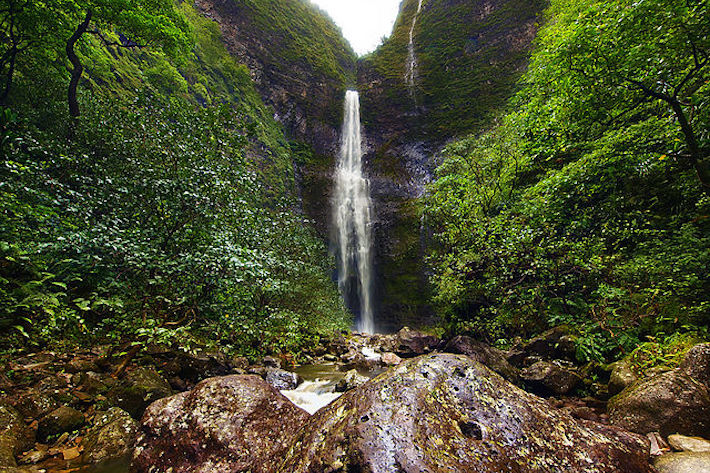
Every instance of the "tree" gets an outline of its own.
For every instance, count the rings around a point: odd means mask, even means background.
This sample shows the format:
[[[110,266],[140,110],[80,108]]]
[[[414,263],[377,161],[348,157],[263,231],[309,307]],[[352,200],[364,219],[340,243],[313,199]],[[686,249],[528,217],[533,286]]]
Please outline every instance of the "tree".
[[[31,0],[5,0],[5,4],[0,7],[0,42],[3,46],[0,52],[0,69],[3,79],[2,92],[0,92],[0,104],[4,104],[7,100],[11,89],[13,76],[16,69],[18,56],[23,52],[33,47],[48,33],[49,25],[46,16],[41,14]]]
[[[70,114],[76,118],[80,113],[77,97],[77,89],[84,70],[77,48],[88,35],[92,35],[108,46],[127,48],[157,47],[171,55],[175,55],[192,44],[192,35],[190,26],[171,0],[50,0],[45,2],[29,0],[4,0],[6,6],[0,10],[0,36],[3,40],[4,48],[0,54],[0,66],[5,78],[5,86],[1,97],[4,102],[9,92],[19,53],[30,50],[38,56],[44,56],[50,63],[63,56],[69,60],[70,80],[67,95]]]
[[[549,84],[550,93],[562,95],[572,101],[569,105],[578,115],[584,113],[596,124],[591,127],[602,132],[643,107],[659,106],[660,113],[676,124],[683,147],[669,150],[669,155],[693,167],[703,188],[710,191],[710,155],[706,128],[702,124],[707,115],[710,71],[710,9],[704,0],[618,0],[611,2],[560,2],[553,5],[550,14],[554,26],[545,30],[541,39],[545,47],[537,55],[531,69],[531,77],[537,84]]]
[[[76,22],[78,17],[81,19],[66,42],[65,51],[72,66],[68,94],[69,111],[72,117],[78,117],[80,113],[77,97],[77,88],[83,72],[83,66],[75,50],[76,45],[88,33],[96,35],[107,45],[129,48],[139,48],[151,45],[161,47],[166,53],[174,53],[189,45],[191,37],[189,25],[175,8],[172,0],[82,0],[65,2],[65,9],[67,16]],[[102,31],[113,30],[120,33],[120,41],[108,41]]]

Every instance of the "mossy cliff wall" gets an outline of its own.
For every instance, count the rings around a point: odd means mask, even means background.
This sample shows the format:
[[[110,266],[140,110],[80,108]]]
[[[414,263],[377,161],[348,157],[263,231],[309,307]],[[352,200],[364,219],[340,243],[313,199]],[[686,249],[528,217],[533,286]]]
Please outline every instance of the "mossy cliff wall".
[[[403,0],[392,34],[376,51],[358,61],[358,88],[361,92],[362,114],[367,144],[366,160],[375,203],[378,283],[380,316],[392,329],[404,324],[415,325],[427,324],[432,315],[429,309],[424,258],[426,250],[426,229],[420,220],[417,203],[432,176],[436,154],[448,140],[484,129],[494,119],[496,112],[513,92],[514,85],[523,71],[546,4],[545,0],[423,0],[413,34],[414,50],[418,63],[416,84],[412,90],[404,78],[407,70],[409,34],[413,18],[417,14],[418,0]]]

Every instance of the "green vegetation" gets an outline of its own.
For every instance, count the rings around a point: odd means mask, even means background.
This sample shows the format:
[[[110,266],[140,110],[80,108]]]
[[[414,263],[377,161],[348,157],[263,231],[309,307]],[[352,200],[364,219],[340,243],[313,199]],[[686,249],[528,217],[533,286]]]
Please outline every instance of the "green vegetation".
[[[419,68],[416,92],[419,118],[413,119],[416,124],[412,134],[420,139],[443,141],[481,128],[491,120],[493,114],[509,97],[529,57],[529,41],[533,38],[541,13],[548,2],[541,0],[508,0],[487,4],[460,0],[448,2],[431,2],[424,0],[414,31],[414,44]],[[379,104],[369,104],[370,107],[394,108],[410,113],[415,111],[415,104],[404,80],[408,51],[409,33],[419,0],[406,0],[403,5],[392,35],[372,54],[360,60],[363,68],[372,68],[385,82],[385,90]]]
[[[468,331],[492,340],[531,335],[553,325],[568,323],[579,329],[578,354],[581,359],[613,358],[630,352],[647,336],[663,339],[676,333],[694,332],[705,338],[710,320],[710,198],[707,192],[710,139],[710,58],[710,14],[707,3],[670,0],[627,1],[554,0],[547,14],[547,23],[539,35],[528,72],[521,80],[522,88],[496,128],[449,145],[427,201],[426,217],[436,232],[436,247],[430,259],[438,307],[453,331]]]
[[[77,92],[82,115],[71,121],[65,90],[70,80],[60,46],[66,33],[61,28],[51,29],[58,36],[40,44],[33,42],[17,55],[13,73],[15,81],[0,119],[1,182],[0,247],[0,322],[4,329],[2,348],[41,347],[61,339],[90,344],[100,340],[131,341],[138,346],[151,342],[214,343],[228,350],[255,357],[268,351],[296,351],[315,336],[349,327],[348,317],[329,275],[332,263],[323,244],[298,209],[291,147],[252,84],[248,71],[227,53],[217,26],[184,3],[176,6],[170,17],[183,23],[194,41],[189,53],[171,56],[163,48],[130,46],[108,23],[90,23],[87,31],[98,27],[102,36],[84,34],[76,42],[77,55],[85,70]]]

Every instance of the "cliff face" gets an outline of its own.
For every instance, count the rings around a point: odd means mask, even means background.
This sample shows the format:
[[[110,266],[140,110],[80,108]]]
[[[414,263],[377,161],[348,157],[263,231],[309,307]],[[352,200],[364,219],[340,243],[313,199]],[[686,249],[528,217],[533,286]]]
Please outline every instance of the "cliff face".
[[[331,183],[330,176],[339,147],[343,97],[348,85],[353,86],[355,82],[356,56],[338,29],[329,18],[307,1],[301,0],[195,0],[195,4],[204,16],[213,20],[219,25],[225,43],[231,54],[248,67],[252,78],[265,103],[274,108],[276,120],[282,124],[291,142],[304,209],[314,220],[321,236],[328,237],[328,202]]]
[[[417,203],[433,174],[436,154],[448,139],[482,130],[513,91],[513,87],[526,65],[528,56],[545,4],[542,0],[411,0],[403,0],[392,35],[378,50],[358,61],[358,85],[362,98],[362,111],[367,147],[366,159],[372,183],[372,191],[375,204],[378,278],[380,316],[393,328],[406,324],[415,325],[426,323],[431,316],[428,301],[424,255],[427,243],[425,225],[420,221]]]
[[[325,16],[307,2],[300,0],[196,0],[195,4],[203,15],[215,21],[219,26],[228,49],[241,62],[247,66],[256,85],[266,103],[275,109],[277,117],[292,138],[309,143],[319,152],[332,153],[337,139],[342,107],[341,103],[347,83],[353,83],[355,67],[355,55],[334,24]]]
[[[328,235],[333,164],[339,150],[344,90],[355,85],[360,90],[364,132],[366,169],[371,181],[376,218],[375,226],[378,317],[384,329],[396,329],[405,324],[422,325],[430,319],[424,258],[427,243],[425,227],[420,220],[418,203],[435,169],[435,156],[448,139],[483,129],[512,92],[513,86],[524,68],[545,0],[403,0],[391,37],[375,52],[358,60],[333,23],[306,0],[194,0],[201,13],[218,24],[229,52],[246,66],[266,104],[273,107],[277,120],[285,126],[297,167],[303,205],[325,239]]]

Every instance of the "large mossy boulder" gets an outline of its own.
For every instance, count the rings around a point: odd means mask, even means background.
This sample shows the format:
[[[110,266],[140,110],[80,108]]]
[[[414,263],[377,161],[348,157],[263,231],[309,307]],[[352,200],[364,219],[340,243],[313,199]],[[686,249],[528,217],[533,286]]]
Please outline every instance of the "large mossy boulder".
[[[710,473],[710,453],[706,452],[702,453],[682,452],[667,454],[662,456],[657,459],[654,464],[659,473]]]
[[[114,407],[104,412],[97,412],[93,424],[84,436],[82,444],[84,448],[84,462],[90,464],[94,464],[118,460],[130,454],[138,432],[138,423],[124,410]]]
[[[169,396],[173,394],[172,389],[167,380],[158,373],[155,369],[146,367],[141,367],[127,373],[124,379],[111,388],[108,397],[111,404],[115,407],[119,407],[127,412],[135,419],[140,419],[145,410],[152,402]]]
[[[444,349],[447,352],[466,355],[481,363],[496,372],[507,380],[516,384],[520,383],[519,370],[511,365],[507,360],[504,352],[488,345],[480,341],[475,340],[467,336],[456,336],[447,343]]]
[[[394,336],[394,353],[403,358],[409,358],[425,354],[431,352],[436,348],[440,341],[437,337],[419,331],[404,327]]]
[[[43,442],[47,442],[52,437],[67,432],[71,432],[80,428],[85,422],[84,414],[80,411],[68,406],[62,406],[49,413],[39,421],[37,433],[38,439]]]
[[[663,436],[678,434],[710,438],[710,344],[702,344],[694,347],[686,354],[679,368],[635,383],[610,400],[608,406],[609,416],[612,423],[628,430],[644,434],[658,430]]]
[[[236,375],[204,380],[192,390],[156,402],[148,408],[143,418],[133,457],[133,472],[144,473],[224,473],[232,472],[275,473],[281,471],[275,467],[275,463],[281,460],[293,437],[309,416],[306,412],[297,407],[260,377],[249,375]]]
[[[282,463],[273,471],[295,473],[347,472],[390,473],[440,472],[455,473],[497,473],[509,471],[519,473],[617,473],[622,472],[649,473],[653,471],[647,460],[648,446],[643,438],[616,428],[574,419],[552,407],[544,400],[521,390],[469,357],[449,354],[434,354],[407,361],[343,396],[311,417],[300,431]]]
[[[578,385],[581,380],[580,376],[574,372],[555,363],[543,361],[539,361],[522,370],[520,375],[530,389],[537,394],[542,395],[563,395],[569,393]]]

